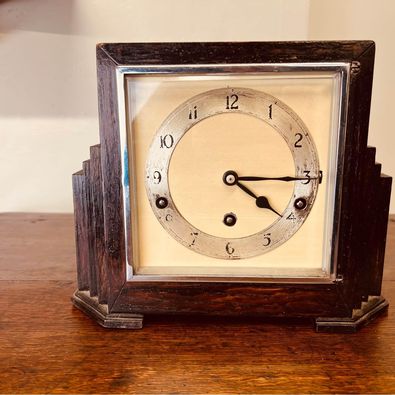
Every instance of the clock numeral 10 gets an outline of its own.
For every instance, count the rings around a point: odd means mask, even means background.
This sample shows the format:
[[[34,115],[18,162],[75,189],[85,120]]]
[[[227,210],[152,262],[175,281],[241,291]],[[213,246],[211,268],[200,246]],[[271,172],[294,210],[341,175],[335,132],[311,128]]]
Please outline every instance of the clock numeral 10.
[[[226,97],[226,109],[230,110],[228,109],[234,110],[240,108],[236,104],[238,101],[238,95],[234,94],[231,95]]]
[[[174,139],[172,135],[168,134],[167,134],[163,136],[160,136],[160,148],[170,148],[172,147],[174,143]]]

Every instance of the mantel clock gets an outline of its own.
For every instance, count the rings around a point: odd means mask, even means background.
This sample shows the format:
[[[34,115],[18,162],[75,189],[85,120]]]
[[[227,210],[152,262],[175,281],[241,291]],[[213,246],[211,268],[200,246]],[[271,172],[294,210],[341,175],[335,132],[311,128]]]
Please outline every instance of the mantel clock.
[[[73,175],[77,252],[78,289],[72,297],[73,304],[107,328],[140,328],[145,314],[192,314],[273,317],[302,317],[314,319],[317,331],[354,331],[387,308],[388,303],[381,295],[381,288],[391,180],[380,172],[380,165],[375,162],[375,149],[367,146],[367,141],[375,45],[370,41],[342,41],[334,42],[164,43],[138,44],[101,44],[97,46],[100,135],[100,145],[91,147],[90,160],[83,163],[83,170]]]

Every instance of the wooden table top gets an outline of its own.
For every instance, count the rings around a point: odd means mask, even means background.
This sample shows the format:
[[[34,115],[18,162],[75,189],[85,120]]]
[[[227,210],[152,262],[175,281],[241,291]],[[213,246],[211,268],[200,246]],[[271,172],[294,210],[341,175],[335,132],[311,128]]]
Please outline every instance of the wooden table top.
[[[143,330],[132,331],[103,329],[72,306],[69,299],[76,287],[73,217],[67,214],[0,214],[0,393],[272,393],[395,393],[395,217],[390,218],[383,289],[383,294],[390,302],[389,313],[355,334],[317,334],[308,322],[282,322],[239,319],[204,319],[180,317],[160,317],[146,318]]]

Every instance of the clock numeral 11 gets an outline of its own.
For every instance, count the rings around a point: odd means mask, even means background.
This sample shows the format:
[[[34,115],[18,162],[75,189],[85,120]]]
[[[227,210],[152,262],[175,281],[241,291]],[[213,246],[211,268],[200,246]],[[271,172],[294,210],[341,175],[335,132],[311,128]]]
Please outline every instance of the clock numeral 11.
[[[197,108],[197,106],[194,106],[192,110],[191,108],[189,111],[189,118],[190,120],[195,119],[197,119],[198,115]]]

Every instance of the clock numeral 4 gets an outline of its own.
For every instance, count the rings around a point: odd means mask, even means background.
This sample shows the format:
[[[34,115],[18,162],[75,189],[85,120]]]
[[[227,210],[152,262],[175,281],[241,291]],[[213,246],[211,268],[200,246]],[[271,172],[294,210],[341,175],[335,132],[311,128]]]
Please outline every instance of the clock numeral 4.
[[[239,108],[237,104],[236,104],[238,101],[238,96],[237,94],[233,94],[231,95],[226,97],[226,109],[230,110],[228,109],[234,110]]]
[[[294,221],[293,222],[297,220],[297,219],[292,211],[286,218],[288,220]]]

